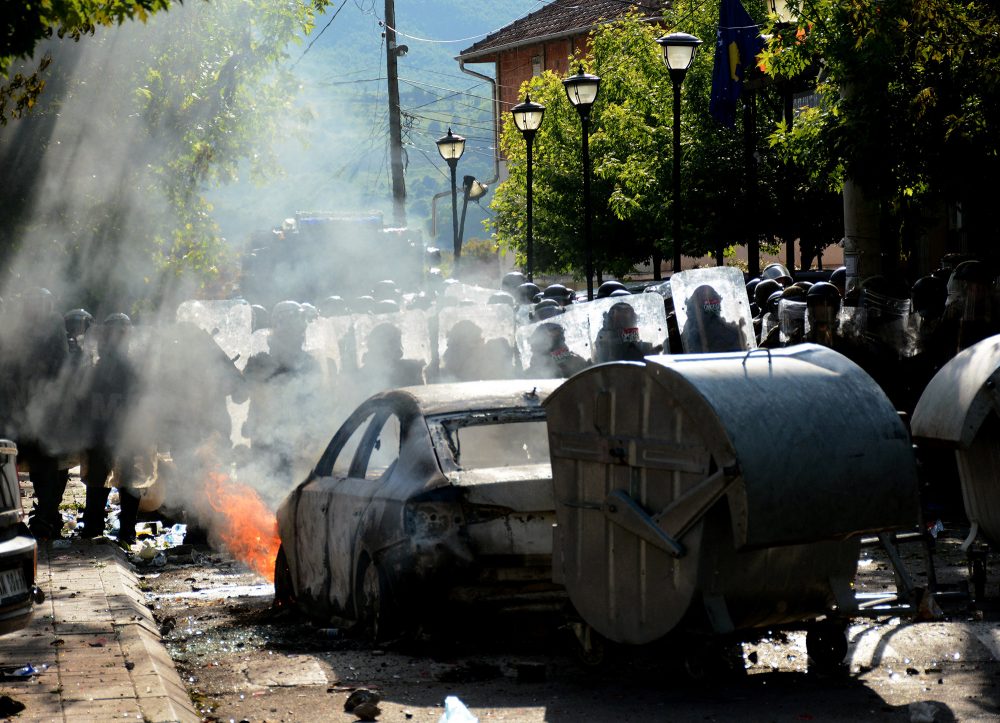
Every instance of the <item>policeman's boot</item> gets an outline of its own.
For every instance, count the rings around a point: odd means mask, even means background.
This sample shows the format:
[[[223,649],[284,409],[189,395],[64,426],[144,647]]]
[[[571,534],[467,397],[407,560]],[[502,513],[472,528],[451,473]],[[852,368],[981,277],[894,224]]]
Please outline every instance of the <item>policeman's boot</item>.
[[[104,534],[105,524],[105,511],[110,489],[105,487],[88,487],[86,489],[86,499],[83,520],[84,528],[81,532],[81,537],[88,538],[95,538]]]
[[[118,543],[131,545],[136,541],[135,529],[139,507],[139,497],[122,487],[119,490],[120,507]]]

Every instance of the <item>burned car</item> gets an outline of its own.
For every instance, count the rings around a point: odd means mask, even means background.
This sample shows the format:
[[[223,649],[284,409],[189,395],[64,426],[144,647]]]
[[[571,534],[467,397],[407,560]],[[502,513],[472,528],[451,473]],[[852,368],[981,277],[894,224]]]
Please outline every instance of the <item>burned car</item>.
[[[0,440],[0,634],[10,633],[26,626],[31,618],[34,599],[40,601],[40,594],[35,585],[36,561],[36,543],[24,522],[16,466],[16,446],[10,440]]]
[[[373,396],[360,406],[336,433],[311,475],[284,500],[277,513],[281,544],[275,568],[276,602],[293,603],[315,619],[358,621],[370,636],[378,639],[404,630],[438,611],[461,608],[481,610],[553,609],[564,602],[564,590],[550,580],[554,506],[543,402],[562,380],[510,380],[430,385],[393,390]]]

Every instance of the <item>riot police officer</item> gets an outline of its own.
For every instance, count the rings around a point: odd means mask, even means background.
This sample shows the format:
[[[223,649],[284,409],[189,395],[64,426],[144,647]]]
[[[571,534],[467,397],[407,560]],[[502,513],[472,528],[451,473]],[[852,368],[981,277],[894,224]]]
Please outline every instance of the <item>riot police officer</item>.
[[[620,360],[629,361],[640,361],[647,355],[657,353],[662,350],[662,345],[657,345],[641,340],[638,325],[638,319],[635,311],[631,305],[625,302],[618,302],[611,306],[604,316],[604,322],[595,339],[594,346],[594,363]]]
[[[566,344],[565,331],[561,325],[549,321],[537,326],[530,336],[531,359],[528,367],[525,371],[527,378],[567,378],[589,366],[585,359],[571,351]]]
[[[10,404],[12,433],[18,445],[19,461],[27,464],[36,500],[29,523],[32,533],[41,540],[61,537],[62,522],[59,507],[65,488],[65,477],[59,474],[57,459],[60,433],[56,416],[61,400],[59,378],[68,358],[68,346],[64,321],[54,310],[54,297],[45,287],[27,290],[21,297],[21,313],[17,319],[5,357],[8,368],[7,381],[10,385]]]
[[[92,538],[103,534],[105,523],[105,509],[110,492],[107,481],[113,470],[121,506],[118,539],[120,544],[129,545],[135,542],[135,527],[139,505],[139,497],[134,490],[137,441],[128,423],[129,414],[139,392],[138,375],[128,355],[129,338],[132,326],[130,318],[125,313],[115,313],[106,317],[101,327],[98,349],[99,356],[92,373],[89,387],[90,429],[85,479],[86,493],[82,536]]]

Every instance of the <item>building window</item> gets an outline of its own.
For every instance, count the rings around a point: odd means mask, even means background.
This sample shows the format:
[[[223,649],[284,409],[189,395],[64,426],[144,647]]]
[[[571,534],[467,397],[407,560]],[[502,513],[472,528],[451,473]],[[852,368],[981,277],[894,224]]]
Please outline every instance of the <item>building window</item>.
[[[541,75],[543,70],[543,60],[541,55],[536,55],[531,58],[532,74],[533,78]]]

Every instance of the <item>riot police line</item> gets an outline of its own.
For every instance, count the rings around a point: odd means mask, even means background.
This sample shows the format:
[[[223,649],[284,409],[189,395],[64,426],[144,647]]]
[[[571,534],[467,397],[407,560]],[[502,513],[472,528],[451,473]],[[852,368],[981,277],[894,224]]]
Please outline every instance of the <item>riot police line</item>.
[[[38,537],[59,537],[63,526],[59,510],[69,466],[79,464],[88,490],[81,535],[104,535],[109,488],[118,487],[121,503],[119,540],[130,543],[141,500],[155,506],[152,489],[187,506],[200,494],[199,480],[212,469],[234,469],[275,484],[277,500],[323,449],[332,431],[365,398],[384,389],[435,382],[528,377],[569,377],[591,364],[615,360],[640,360],[649,354],[741,351],[813,341],[844,353],[876,379],[899,410],[911,411],[928,379],[957,351],[995,332],[992,279],[983,262],[968,260],[919,280],[909,291],[877,277],[848,292],[841,268],[824,283],[795,282],[785,268],[775,263],[747,285],[737,268],[690,269],[634,295],[616,280],[603,283],[593,302],[578,301],[571,289],[556,283],[542,289],[515,272],[505,276],[498,291],[447,281],[432,290],[406,293],[390,280],[379,281],[368,294],[351,299],[331,296],[313,303],[284,300],[268,310],[242,299],[184,302],[169,323],[134,326],[125,314],[111,314],[99,324],[82,308],[58,316],[53,296],[41,288],[23,293],[11,325],[15,332],[0,357],[6,385],[5,435],[19,443],[20,461],[29,469],[37,500],[30,525]]]

